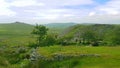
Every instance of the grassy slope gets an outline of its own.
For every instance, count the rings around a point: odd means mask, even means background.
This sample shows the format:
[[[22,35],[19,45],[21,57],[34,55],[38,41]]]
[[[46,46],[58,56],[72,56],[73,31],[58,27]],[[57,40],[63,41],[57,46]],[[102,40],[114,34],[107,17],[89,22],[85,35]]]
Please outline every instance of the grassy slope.
[[[108,31],[114,28],[115,27],[116,27],[116,25],[102,24],[97,25],[99,24],[87,24],[89,25],[85,24],[87,25],[83,24],[77,24],[79,25],[75,25],[68,28],[61,33],[61,35],[65,36],[66,37],[72,37],[76,35],[79,35],[83,32],[89,29],[89,30],[93,30],[100,35],[102,35]],[[120,27],[118,24],[117,26],[119,27]],[[102,32],[101,33],[101,31],[102,31]],[[99,32],[100,32],[100,33],[99,34]]]
[[[50,28],[50,31],[48,32],[53,33],[59,33],[63,31],[65,29],[71,26],[76,25],[76,23],[51,23],[49,24],[45,24],[46,27]]]
[[[9,24],[0,24],[0,41],[7,44],[12,45],[12,44],[15,45],[20,43],[24,43],[28,41],[30,37],[30,32],[32,31],[33,27],[34,26],[22,23],[11,23]]]
[[[5,38],[12,37],[24,36],[26,36],[30,35],[30,34],[34,27],[32,26],[34,25],[31,25],[23,23],[10,23],[8,24],[0,24],[0,39],[4,38],[3,39]],[[61,31],[70,26],[74,25],[74,22],[73,24],[69,23],[64,24],[58,23],[60,24],[46,24],[45,26],[49,28],[51,30],[49,31],[56,32],[57,30],[57,32]]]
[[[4,44],[3,43],[10,45],[16,45],[21,44],[19,45],[25,44],[31,41],[33,41],[33,38],[31,34],[30,34],[34,27],[35,26],[23,23],[10,23],[8,24],[0,24],[0,44]],[[69,26],[75,25],[70,23],[69,25],[69,23],[65,24],[60,24],[59,22],[59,25],[55,24],[57,25],[53,24],[44,25],[47,26],[49,28],[49,32],[47,33],[59,33],[60,32]],[[60,27],[63,26],[65,27]]]
[[[73,58],[66,60],[61,61],[57,61],[45,64],[47,66],[44,68],[50,68],[48,67],[53,68],[120,68],[120,51],[119,53],[120,47],[88,47],[72,46],[64,46],[66,47],[58,46],[52,46],[50,47],[40,47],[38,50],[38,52],[42,55],[46,56],[47,57],[51,57],[52,55],[57,53],[58,54],[69,55],[73,55],[88,54],[98,54],[101,56],[99,57],[85,57],[77,58]]]
[[[2,36],[6,35],[4,36],[9,35],[7,36],[15,35],[13,36],[18,35],[16,36],[20,35],[18,36],[24,36],[30,34],[30,33],[33,28],[33,26],[31,25],[26,24],[22,23],[11,23],[9,24],[0,24],[0,35],[4,35]]]

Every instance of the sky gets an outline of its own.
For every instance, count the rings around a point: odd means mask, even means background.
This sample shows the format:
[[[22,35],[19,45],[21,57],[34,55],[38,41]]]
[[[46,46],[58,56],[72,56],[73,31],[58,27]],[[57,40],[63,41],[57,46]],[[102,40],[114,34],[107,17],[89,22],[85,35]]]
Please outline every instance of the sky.
[[[85,23],[94,23],[111,24],[120,24],[120,0],[0,0],[0,23],[9,23],[17,21],[24,22],[31,24],[40,23],[38,24],[55,23],[64,23],[68,22]]]

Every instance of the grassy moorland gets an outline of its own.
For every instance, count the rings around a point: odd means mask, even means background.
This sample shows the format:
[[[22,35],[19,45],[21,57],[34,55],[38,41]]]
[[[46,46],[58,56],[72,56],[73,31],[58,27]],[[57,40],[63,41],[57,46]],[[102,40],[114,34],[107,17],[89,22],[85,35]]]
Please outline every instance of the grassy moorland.
[[[33,26],[28,24],[20,23],[12,23],[10,24],[0,24],[0,68],[120,68],[120,46],[115,44],[119,44],[119,32],[120,34],[118,26],[114,25],[77,25],[70,27],[69,28],[65,30],[62,28],[53,28],[49,29],[48,34],[51,33],[60,33],[60,37],[63,37],[59,39],[54,39],[54,34],[52,34],[52,37],[47,36],[47,34],[44,35],[44,40],[40,40],[45,43],[43,43],[38,45],[34,44],[35,40],[36,39],[34,35],[31,34],[32,30],[33,30]],[[96,45],[98,46],[89,46],[92,45],[91,42],[101,41],[100,42],[99,47],[97,43]],[[78,38],[77,42],[76,42],[72,39],[76,38],[77,36]],[[63,30],[64,30],[63,33],[61,33],[59,32]],[[46,42],[49,45],[45,45]],[[37,47],[37,48],[35,47],[36,45]],[[82,40],[80,39],[83,38]],[[50,43],[52,42],[53,44]],[[88,29],[89,27],[89,31]]]
[[[71,58],[64,60],[58,61],[54,61],[50,63],[46,64],[45,63],[45,68],[50,68],[48,67],[55,68],[120,68],[120,51],[119,53],[120,47],[101,47],[103,46],[99,47],[86,47],[82,46],[84,47],[78,46],[64,46],[66,47],[60,46],[52,46],[50,47],[41,47],[38,49],[38,53],[44,56],[49,57],[54,56],[52,55],[58,54],[66,56],[79,56],[76,58]],[[84,54],[84,58],[83,56]]]
[[[30,36],[31,31],[33,28],[33,26],[28,24],[20,23],[12,23],[8,24],[0,24],[0,42],[1,40],[0,44],[5,44],[3,43],[11,45],[16,45],[22,43],[20,44],[25,43],[31,41],[28,39],[31,39],[31,34]]]
[[[95,47],[89,46],[91,47],[79,46],[75,46],[71,45],[73,46],[55,46],[45,47],[41,47],[37,48],[37,54],[40,55],[41,59],[40,57],[37,61],[30,62],[30,60],[24,59],[23,60],[18,62],[18,63],[13,64],[12,62],[12,64],[4,57],[5,58],[1,57],[0,58],[0,68],[22,68],[20,67],[25,68],[120,68],[120,51],[119,53],[120,48],[119,46],[115,47],[102,47],[104,46]],[[11,58],[12,61],[14,61],[14,59],[18,60],[16,59],[25,53],[22,53],[22,54],[16,57],[15,56],[17,55],[14,55],[14,58]]]
[[[34,26],[29,24],[18,22],[18,23],[0,24],[0,44],[6,44],[7,45],[8,44],[13,46],[14,45],[19,45],[17,44],[25,45],[29,42],[31,42],[35,40],[36,39],[32,39],[34,38],[32,34],[31,33],[34,27]],[[57,24],[53,23],[53,25],[49,24],[44,25],[47,26],[49,28],[50,28],[48,33],[59,33],[66,28],[73,25],[75,24],[68,24],[70,23],[66,24],[59,24],[60,26],[58,27],[56,26]],[[61,25],[62,26],[64,26],[64,28],[62,27],[61,29]]]

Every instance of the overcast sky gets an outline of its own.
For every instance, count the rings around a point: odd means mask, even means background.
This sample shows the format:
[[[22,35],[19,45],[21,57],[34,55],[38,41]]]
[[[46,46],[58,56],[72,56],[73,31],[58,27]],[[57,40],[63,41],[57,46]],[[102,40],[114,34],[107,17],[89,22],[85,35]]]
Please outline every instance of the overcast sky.
[[[49,23],[53,23],[57,22],[60,23],[69,22],[86,23],[113,23],[120,24],[120,0],[0,0],[0,23],[11,23],[9,22],[19,21],[28,23],[33,24],[38,23],[42,24]]]

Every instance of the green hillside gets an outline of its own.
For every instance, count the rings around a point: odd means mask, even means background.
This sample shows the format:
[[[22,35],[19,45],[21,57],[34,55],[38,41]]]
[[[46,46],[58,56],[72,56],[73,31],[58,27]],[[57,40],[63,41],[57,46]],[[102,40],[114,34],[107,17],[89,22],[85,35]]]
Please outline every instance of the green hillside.
[[[3,43],[10,44],[8,45],[13,45],[24,44],[34,40],[31,34],[32,31],[34,27],[34,25],[32,25],[20,22],[16,22],[14,23],[0,24],[0,42],[1,40],[0,44]],[[60,23],[56,24],[58,23],[54,24],[56,23],[50,23],[52,24],[48,24],[44,25],[48,28],[49,28],[49,33],[59,33],[65,29],[70,26],[75,25],[75,23],[66,23],[64,24]]]
[[[76,25],[78,23],[51,23],[49,24],[43,24],[47,27],[50,28],[49,32],[55,33],[59,33],[66,29],[66,28]]]
[[[99,31],[103,32],[101,31],[105,32],[105,31],[113,29],[116,25],[102,24],[87,24],[89,25],[83,24],[79,24],[77,25],[76,25],[69,27],[62,32],[61,34],[63,34],[69,36],[73,36],[78,33],[82,33],[83,31],[88,30]]]
[[[26,35],[30,34],[30,32],[33,28],[33,26],[28,24],[22,23],[11,23],[9,24],[0,24],[0,35],[4,34],[3,35],[9,34],[8,35],[10,34],[19,35]]]
[[[78,44],[76,43],[80,44],[91,45],[92,43],[96,43],[100,45],[102,44],[103,45],[107,45],[105,44],[110,45],[114,45],[112,46],[120,44],[119,41],[120,43],[120,30],[119,32],[120,28],[120,25],[106,24],[92,24],[86,25],[82,24],[78,24],[73,26],[72,26],[66,29],[62,32],[61,31],[60,38],[61,36],[62,40],[66,42],[66,44],[76,44],[74,43]]]
[[[33,30],[34,26],[29,24],[18,22],[16,23],[2,24],[0,24],[0,36],[1,38],[4,37],[2,38],[6,37],[10,37],[15,36],[13,37],[18,36],[26,36],[30,35],[31,31]],[[66,28],[70,26],[75,25],[75,23],[66,23],[64,24],[60,23],[56,24],[58,23],[52,23],[50,24],[49,24],[44,25],[50,29],[50,31],[54,32],[58,31],[57,32],[61,31]]]
[[[30,34],[33,28],[33,25],[31,25],[23,23],[10,23],[8,24],[0,24],[0,38],[1,42],[0,43],[4,42],[2,43],[7,42],[4,44],[8,44],[13,45],[11,44],[15,45],[19,43],[23,43],[27,41],[28,41],[29,37],[30,39]]]
[[[51,24],[46,24],[44,25],[50,28],[66,28],[77,24],[75,23],[49,23]]]

